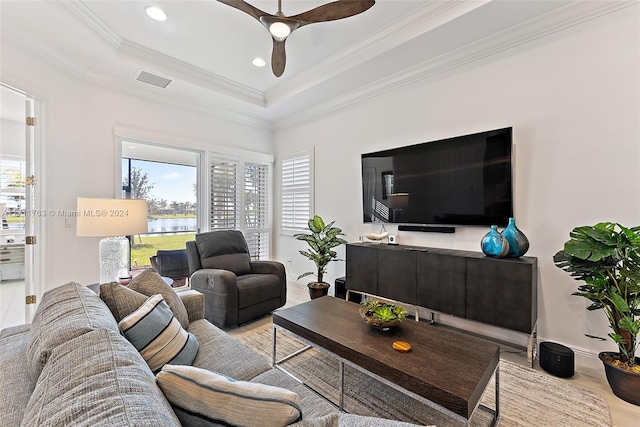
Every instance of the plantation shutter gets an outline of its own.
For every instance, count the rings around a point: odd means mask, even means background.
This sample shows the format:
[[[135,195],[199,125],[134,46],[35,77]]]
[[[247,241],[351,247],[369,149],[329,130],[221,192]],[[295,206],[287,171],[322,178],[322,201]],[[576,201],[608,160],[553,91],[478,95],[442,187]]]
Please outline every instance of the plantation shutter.
[[[286,157],[282,160],[281,183],[282,204],[281,208],[282,222],[281,227],[283,232],[292,232],[305,231],[307,228],[307,224],[312,215],[312,152],[305,152]]]
[[[225,230],[230,229],[242,231],[248,245],[251,258],[257,260],[267,260],[270,256],[270,172],[270,164],[262,162],[242,161],[242,159],[231,159],[214,157],[211,162],[210,174],[211,186],[210,213],[210,230]]]
[[[239,162],[233,160],[217,159],[213,159],[211,163],[210,175],[211,183],[210,218],[210,230],[229,229],[239,229],[240,223],[240,204],[238,186],[238,170]]]
[[[268,259],[270,246],[269,237],[270,233],[269,228],[270,223],[269,216],[269,165],[249,162],[244,164],[244,234],[248,244],[252,259]]]

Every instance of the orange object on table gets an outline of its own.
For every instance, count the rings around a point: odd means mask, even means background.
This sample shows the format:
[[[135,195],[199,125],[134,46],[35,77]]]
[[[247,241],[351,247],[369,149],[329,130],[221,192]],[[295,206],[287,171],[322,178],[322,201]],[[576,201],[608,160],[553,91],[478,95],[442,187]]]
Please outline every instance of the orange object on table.
[[[401,352],[407,352],[411,349],[411,345],[409,343],[402,341],[397,341],[392,344],[394,350]]]

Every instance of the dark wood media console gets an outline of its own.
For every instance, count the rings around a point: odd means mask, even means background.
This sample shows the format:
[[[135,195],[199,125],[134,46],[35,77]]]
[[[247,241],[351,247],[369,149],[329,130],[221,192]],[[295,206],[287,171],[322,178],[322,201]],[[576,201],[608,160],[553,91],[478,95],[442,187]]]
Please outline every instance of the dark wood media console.
[[[398,245],[355,243],[346,246],[346,290],[368,293],[487,324],[529,334],[534,331],[537,319],[537,257],[507,258],[490,258],[479,252]]]

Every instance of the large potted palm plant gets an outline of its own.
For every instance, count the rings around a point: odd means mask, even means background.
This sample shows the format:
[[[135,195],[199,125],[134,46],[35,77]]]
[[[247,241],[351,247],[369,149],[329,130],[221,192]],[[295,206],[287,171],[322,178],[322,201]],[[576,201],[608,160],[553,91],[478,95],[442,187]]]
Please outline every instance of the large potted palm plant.
[[[318,281],[307,283],[311,299],[327,295],[330,285],[323,280],[328,263],[332,261],[337,261],[337,254],[333,249],[341,244],[345,244],[348,242],[339,236],[344,236],[341,229],[333,226],[335,220],[326,225],[320,216],[316,215],[308,221],[309,233],[301,233],[293,235],[296,239],[304,241],[308,244],[309,249],[298,251],[316,264],[316,272],[306,272],[300,275],[298,279],[311,275],[315,275]]]
[[[598,355],[604,365],[608,381],[614,394],[626,401],[640,406],[640,359],[634,355],[638,347],[638,335],[640,328],[640,227],[628,228],[616,223],[604,222],[591,226],[575,227],[570,234],[570,240],[565,243],[564,248],[553,257],[556,266],[566,271],[575,279],[584,282],[573,295],[583,296],[592,302],[586,309],[590,311],[603,310],[613,331],[607,336],[618,345],[618,352],[603,352]],[[589,338],[606,339],[588,334]]]

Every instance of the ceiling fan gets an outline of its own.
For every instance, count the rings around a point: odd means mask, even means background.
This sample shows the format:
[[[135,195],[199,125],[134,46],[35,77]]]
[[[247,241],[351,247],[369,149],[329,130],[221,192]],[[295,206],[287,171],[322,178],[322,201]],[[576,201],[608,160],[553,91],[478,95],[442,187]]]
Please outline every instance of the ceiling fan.
[[[267,13],[247,3],[243,0],[217,0],[220,2],[242,11],[257,19],[270,33],[273,39],[272,62],[272,71],[276,77],[280,77],[284,71],[286,62],[285,42],[288,36],[296,29],[309,24],[342,19],[359,14],[369,9],[375,4],[375,0],[342,0],[334,1],[296,15],[286,16],[282,13],[281,0],[278,0],[278,10],[275,15]]]

